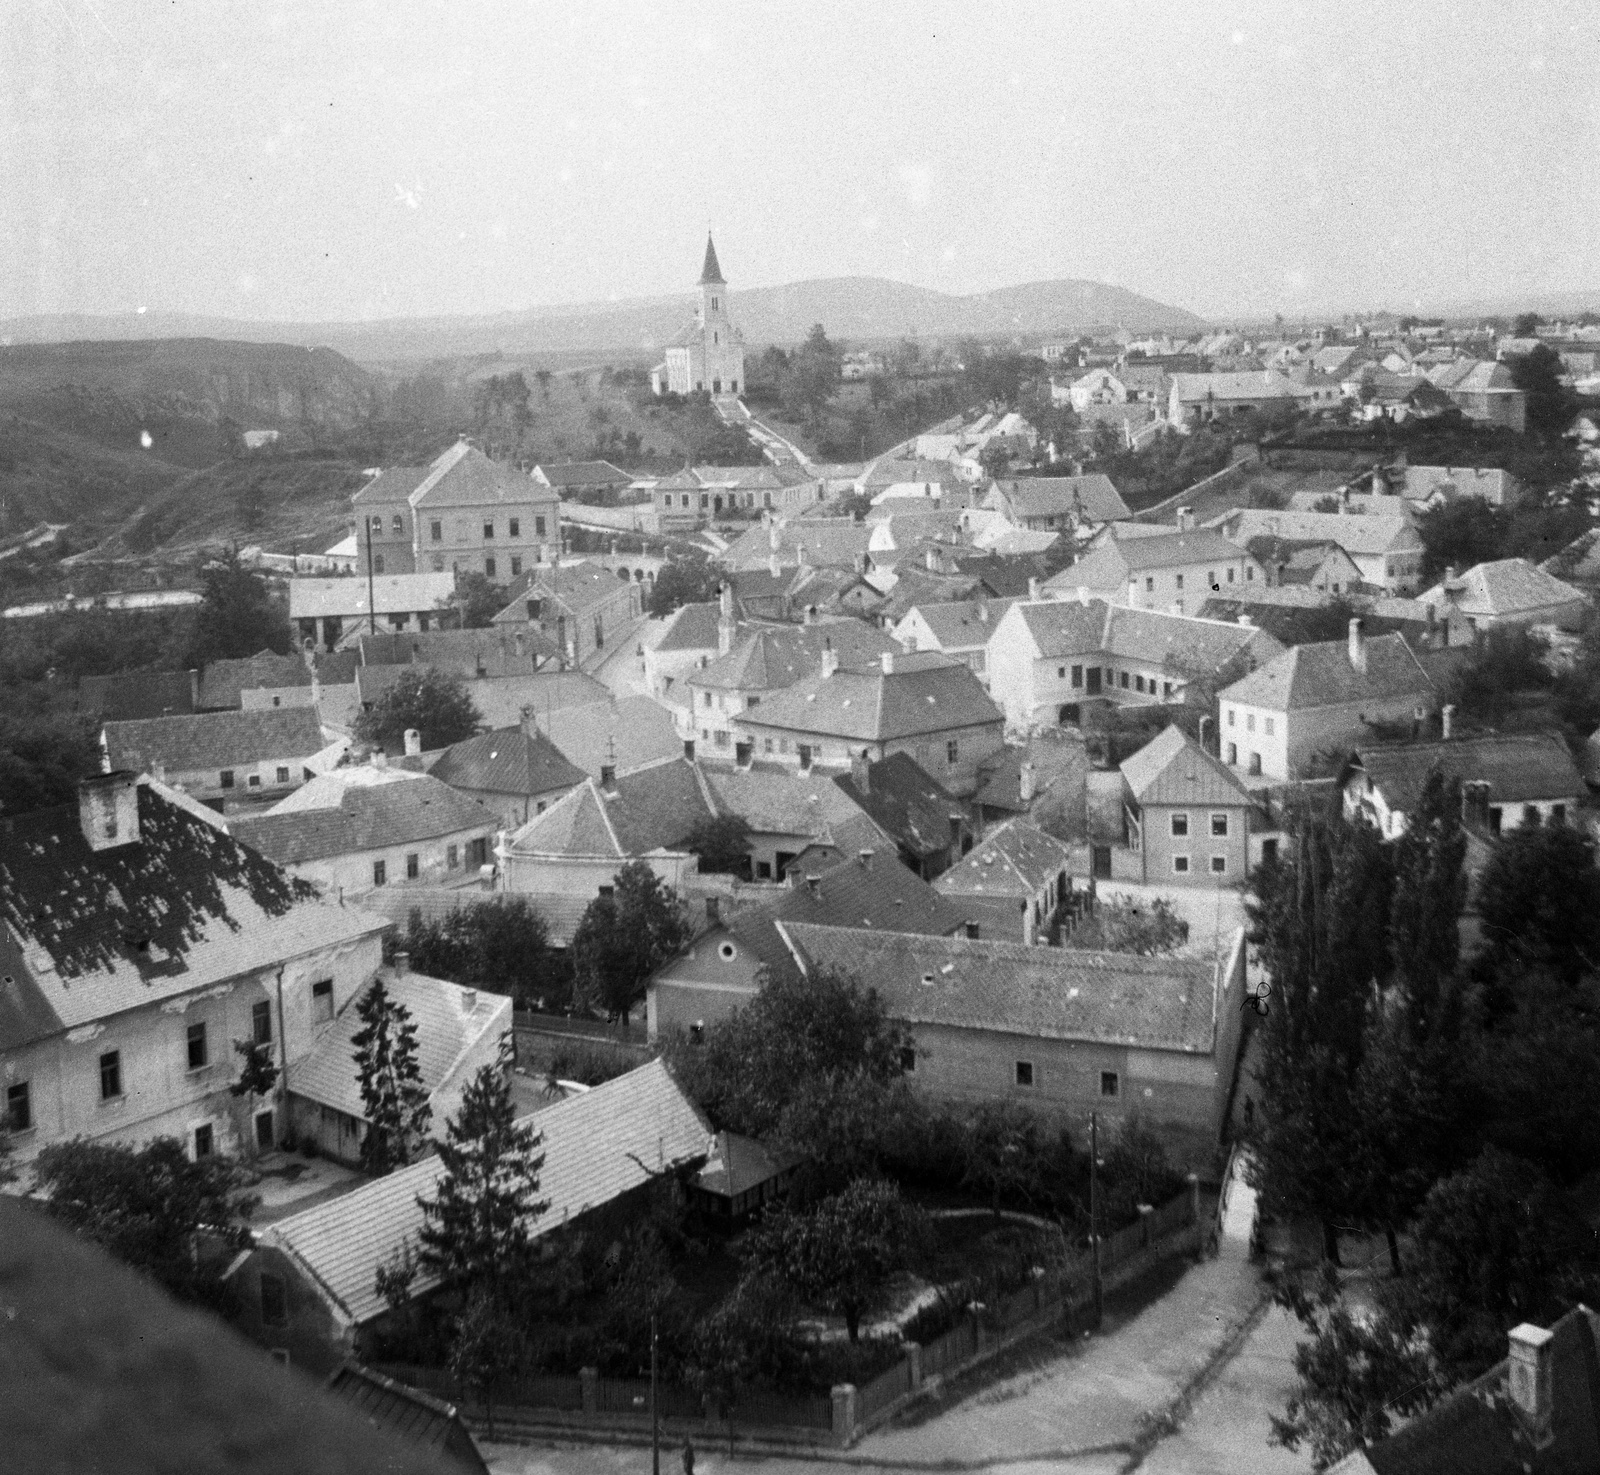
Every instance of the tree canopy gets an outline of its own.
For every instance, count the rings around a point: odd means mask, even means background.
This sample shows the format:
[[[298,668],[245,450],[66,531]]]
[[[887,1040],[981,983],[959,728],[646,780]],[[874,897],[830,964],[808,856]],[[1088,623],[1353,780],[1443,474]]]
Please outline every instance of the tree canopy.
[[[426,1142],[432,1111],[422,1079],[417,1052],[417,1028],[407,1007],[390,996],[382,977],[377,977],[356,1006],[363,1027],[351,1037],[367,1128],[359,1145],[362,1169],[379,1177],[416,1159]]]
[[[414,967],[423,974],[510,993],[523,1005],[551,989],[554,966],[545,922],[525,896],[502,894],[471,903],[440,919],[424,921],[419,912],[410,914],[404,944]]]
[[[599,896],[589,904],[569,944],[576,993],[592,998],[626,1022],[632,1009],[642,1000],[647,979],[664,962],[679,953],[691,933],[683,905],[645,861],[634,860],[615,873],[612,896]]]
[[[283,655],[291,646],[286,606],[271,594],[265,577],[242,562],[237,546],[213,555],[202,570],[202,601],[194,627],[194,643],[190,653],[191,664],[199,666],[218,659],[243,658],[267,649]]]
[[[480,729],[481,717],[462,680],[453,673],[434,666],[406,666],[393,685],[356,719],[355,735],[363,741],[392,752],[403,752],[406,730],[417,729],[424,751],[446,747],[474,735]]]

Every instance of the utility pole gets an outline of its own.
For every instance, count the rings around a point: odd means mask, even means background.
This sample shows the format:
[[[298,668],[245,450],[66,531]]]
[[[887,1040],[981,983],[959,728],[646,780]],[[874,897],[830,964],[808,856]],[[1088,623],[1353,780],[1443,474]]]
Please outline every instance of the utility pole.
[[[1098,1231],[1098,1158],[1097,1113],[1091,1112],[1090,1204],[1093,1302],[1094,1322],[1097,1331],[1101,1325],[1103,1316],[1103,1296],[1100,1247]]]
[[[660,1451],[657,1388],[657,1317],[652,1313],[651,1320],[650,1342],[651,1352],[651,1391],[650,1395],[652,1446],[652,1475],[660,1475]]]
[[[373,563],[372,530],[372,519],[370,515],[366,517],[367,529],[367,567],[369,590],[369,632],[376,636],[375,609],[375,585]]]

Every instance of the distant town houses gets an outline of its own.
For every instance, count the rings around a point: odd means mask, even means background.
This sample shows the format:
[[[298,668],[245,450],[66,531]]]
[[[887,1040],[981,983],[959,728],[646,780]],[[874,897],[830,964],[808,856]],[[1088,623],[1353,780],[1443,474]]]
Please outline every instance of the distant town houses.
[[[1116,603],[1179,614],[1195,611],[1209,596],[1265,578],[1262,569],[1243,541],[1209,528],[1195,528],[1186,511],[1178,527],[1126,538],[1113,534],[1045,584],[1047,591],[1063,593],[1080,590]]]
[[[1108,523],[1128,517],[1130,512],[1111,480],[1101,473],[1082,476],[1025,478],[997,481],[982,505],[1003,515],[1013,527],[1033,531],[1047,530],[1072,532],[1081,539]]]
[[[1568,630],[1578,629],[1591,605],[1586,593],[1525,559],[1513,558],[1480,563],[1460,574],[1449,568],[1440,583],[1419,595],[1420,601],[1442,613],[1459,614],[1472,629],[1485,631],[1501,627],[1546,625]]]
[[[1406,516],[1236,508],[1213,520],[1210,526],[1233,542],[1247,547],[1255,538],[1268,537],[1304,543],[1332,542],[1345,552],[1360,570],[1362,581],[1391,594],[1409,594],[1416,589],[1421,567],[1423,541],[1413,521]]]

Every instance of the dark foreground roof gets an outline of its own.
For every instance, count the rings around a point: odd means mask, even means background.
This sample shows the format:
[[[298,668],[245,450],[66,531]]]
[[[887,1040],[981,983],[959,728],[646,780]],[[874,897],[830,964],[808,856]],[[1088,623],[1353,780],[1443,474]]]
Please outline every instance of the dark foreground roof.
[[[488,1474],[488,1468],[454,1406],[418,1389],[408,1387],[360,1364],[348,1363],[333,1372],[327,1384],[329,1392],[352,1408],[371,1428],[389,1431],[422,1450],[449,1457],[459,1469]]]

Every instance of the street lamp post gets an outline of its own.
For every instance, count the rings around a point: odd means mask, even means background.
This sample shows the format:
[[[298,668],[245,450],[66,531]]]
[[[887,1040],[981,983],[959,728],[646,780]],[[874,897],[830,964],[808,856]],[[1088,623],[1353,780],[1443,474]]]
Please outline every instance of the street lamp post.
[[[1097,1112],[1091,1112],[1090,1144],[1091,1148],[1090,1175],[1090,1228],[1092,1267],[1093,1313],[1096,1330],[1100,1327],[1103,1315],[1103,1296],[1100,1247],[1098,1231],[1098,1159]]]

